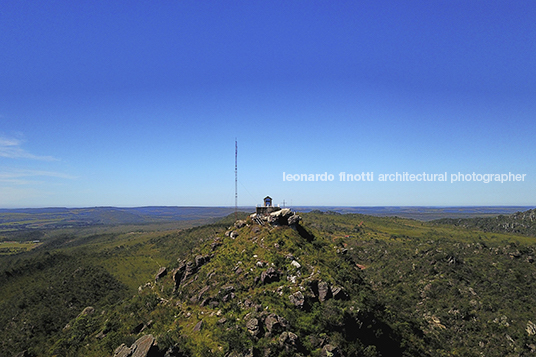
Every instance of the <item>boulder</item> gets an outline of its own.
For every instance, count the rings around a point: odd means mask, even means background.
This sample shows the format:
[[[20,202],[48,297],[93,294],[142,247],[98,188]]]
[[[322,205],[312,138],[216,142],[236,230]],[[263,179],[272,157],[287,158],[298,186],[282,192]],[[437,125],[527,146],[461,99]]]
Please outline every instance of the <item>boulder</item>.
[[[132,351],[129,347],[124,344],[122,344],[118,347],[115,349],[113,357],[127,357],[131,356]]]
[[[204,255],[206,256],[201,255],[197,255],[195,258],[195,265],[197,269],[198,269],[210,261],[211,257],[210,255]]]
[[[230,292],[232,293],[227,294],[222,297],[222,302],[224,303],[229,301],[235,298],[236,296],[234,292]]]
[[[203,320],[200,320],[195,326],[194,325],[193,332],[197,332],[201,331],[201,330],[203,326]]]
[[[195,262],[190,261],[186,263],[184,274],[180,283],[182,284],[182,283],[186,282],[188,278],[194,275],[197,271],[197,266],[195,263]]]
[[[229,236],[230,238],[235,239],[237,236],[238,238],[238,233],[236,231],[232,231]]]
[[[155,339],[152,335],[146,335],[141,337],[131,346],[131,351],[132,349],[133,353],[130,357],[145,357],[149,356],[150,351],[155,345],[156,340]]]
[[[166,275],[167,275],[167,271],[166,267],[161,267],[158,271],[155,277],[155,281],[159,281],[158,280]]]
[[[290,226],[294,225],[300,222],[301,218],[301,217],[295,214],[294,214],[287,219],[289,227]]]
[[[341,287],[334,287],[336,288],[332,288],[332,294],[334,299],[339,300],[347,300],[349,297],[345,290]]]
[[[186,264],[185,262],[181,262],[178,268],[172,271],[172,275],[175,286],[174,287],[174,291],[175,291],[179,288],[185,274],[186,270]]]
[[[291,210],[287,208],[284,208],[270,213],[268,214],[272,217],[283,217],[288,216],[293,213],[291,211]]]
[[[531,336],[536,335],[536,324],[535,324],[529,320],[526,327],[526,330],[529,336]]]
[[[267,284],[281,280],[280,279],[280,274],[272,267],[270,267],[270,268],[263,272],[262,271],[261,277],[261,281],[263,284]]]
[[[165,352],[163,357],[184,357],[188,355],[183,351],[182,351],[180,347],[176,346],[171,346]]]
[[[270,314],[265,320],[265,324],[267,332],[271,334],[272,333],[276,331],[280,328],[280,325],[278,317],[276,314]]]
[[[144,335],[132,344],[132,346],[128,347],[124,344],[120,345],[114,352],[114,357],[149,357],[157,352],[156,342],[155,338],[151,335]]]
[[[85,308],[84,309],[78,316],[79,317],[86,315],[90,315],[94,313],[95,311],[95,309],[93,307],[89,306]]]
[[[260,327],[258,319],[254,318],[252,318],[247,321],[246,326],[248,331],[252,336],[257,337],[260,333]]]
[[[338,348],[338,347],[328,344],[322,348],[322,350],[320,356],[323,357],[337,357],[341,356],[341,354]]]
[[[301,291],[297,291],[289,296],[290,302],[296,306],[297,307],[302,308],[304,307],[305,299],[305,298],[302,292]]]
[[[204,287],[198,292],[198,294],[193,296],[190,300],[192,303],[196,303],[200,301],[203,296],[210,288],[210,286],[208,285]]]
[[[285,347],[286,350],[289,351],[296,349],[296,348],[298,344],[298,336],[292,332],[288,331],[284,331],[280,336],[279,341],[280,346]]]
[[[234,224],[235,227],[237,228],[241,228],[245,226],[246,226],[246,221],[242,220],[237,220]]]
[[[328,283],[323,281],[322,281],[318,283],[318,298],[320,302],[323,302],[328,299],[332,297],[332,295],[330,287]]]
[[[211,244],[211,251],[213,251],[217,248],[223,245],[222,244],[221,242],[217,240],[212,243]]]
[[[268,334],[276,334],[280,332],[284,328],[288,327],[288,323],[287,320],[273,313],[269,315],[268,315],[265,320],[265,326]]]

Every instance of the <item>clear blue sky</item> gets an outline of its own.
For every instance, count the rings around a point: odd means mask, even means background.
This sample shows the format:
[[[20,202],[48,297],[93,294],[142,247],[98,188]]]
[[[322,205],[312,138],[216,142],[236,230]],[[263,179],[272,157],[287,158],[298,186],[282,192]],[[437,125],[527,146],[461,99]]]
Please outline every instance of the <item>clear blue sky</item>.
[[[271,195],[275,202],[296,205],[337,205],[360,206],[393,205],[536,205],[536,3],[532,1],[186,1],[7,1],[0,2],[0,207],[194,205],[234,206],[234,139],[239,139],[239,205],[259,205],[265,195]],[[522,182],[451,182],[451,174],[526,174]],[[378,174],[447,173],[447,182],[380,182]],[[283,182],[283,174],[334,174],[333,182]],[[374,182],[339,182],[339,173],[374,172]]]

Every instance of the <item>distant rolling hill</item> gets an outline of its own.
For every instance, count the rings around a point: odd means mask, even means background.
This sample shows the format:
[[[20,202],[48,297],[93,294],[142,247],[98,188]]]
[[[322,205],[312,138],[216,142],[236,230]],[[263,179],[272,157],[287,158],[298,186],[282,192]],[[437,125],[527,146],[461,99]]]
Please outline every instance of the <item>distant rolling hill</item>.
[[[429,221],[444,218],[460,218],[483,217],[494,217],[500,215],[507,215],[531,209],[534,206],[455,206],[451,207],[405,206],[372,206],[362,207],[340,206],[304,206],[302,207],[293,207],[293,209],[302,212],[308,212],[316,210],[325,211],[330,211],[343,214],[351,214],[356,213],[382,217],[395,216],[425,221]]]
[[[501,215],[494,217],[480,217],[459,219],[449,218],[445,218],[435,221],[433,223],[451,225],[471,229],[478,229],[485,232],[506,233],[511,233],[520,234],[528,236],[536,236],[536,209],[516,213],[509,215]]]
[[[39,208],[17,209],[0,209],[0,231],[13,231],[29,229],[44,229],[74,227],[82,227],[96,225],[140,224],[156,223],[189,220],[194,220],[223,217],[233,212],[235,208],[225,207],[163,207],[155,206],[153,207],[119,208],[115,207],[75,208]]]
[[[97,225],[145,224],[221,218],[234,212],[234,207],[196,207],[174,206],[150,206],[146,207],[123,208],[115,207],[67,208],[36,208],[14,209],[0,209],[0,232],[11,232],[25,230],[85,227]],[[533,207],[509,206],[457,207],[390,207],[386,206],[370,207],[307,206],[293,207],[296,211],[307,212],[316,210],[325,211],[330,211],[344,214],[349,213],[357,213],[378,216],[396,216],[426,221],[444,218],[455,218],[486,217],[511,214],[515,212],[528,210]],[[239,207],[240,211],[253,212],[254,207]]]

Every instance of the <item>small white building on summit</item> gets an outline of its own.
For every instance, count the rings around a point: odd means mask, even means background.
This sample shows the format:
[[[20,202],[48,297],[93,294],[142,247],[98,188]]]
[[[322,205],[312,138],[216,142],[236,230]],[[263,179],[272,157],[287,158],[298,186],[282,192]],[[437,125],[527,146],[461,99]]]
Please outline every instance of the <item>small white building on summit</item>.
[[[250,215],[253,221],[259,224],[263,225],[267,222],[273,225],[292,225],[297,223],[302,219],[297,215],[291,209],[287,208],[273,207],[273,200],[270,196],[266,196],[263,200],[263,206],[256,206],[256,212]]]

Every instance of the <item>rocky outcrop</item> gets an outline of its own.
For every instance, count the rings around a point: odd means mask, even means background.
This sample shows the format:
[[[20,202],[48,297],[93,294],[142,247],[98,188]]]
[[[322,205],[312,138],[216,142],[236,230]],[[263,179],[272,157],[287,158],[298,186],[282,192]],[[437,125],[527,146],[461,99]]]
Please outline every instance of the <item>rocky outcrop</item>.
[[[210,260],[211,256],[207,255],[197,255],[195,258],[195,265],[198,269],[205,264]]]
[[[114,357],[155,357],[159,355],[158,349],[156,346],[156,342],[155,338],[151,335],[146,335],[141,337],[129,347],[124,344],[120,345],[114,352]]]
[[[323,302],[332,297],[331,289],[328,283],[323,281],[322,281],[318,283],[318,298],[320,302]]]
[[[260,212],[250,215],[251,219],[255,222],[261,225],[268,223],[274,226],[293,226],[297,225],[302,218],[290,209],[286,208],[283,209],[275,208],[276,210],[272,212],[268,213],[267,212],[261,213]]]
[[[265,325],[266,331],[268,336],[273,335],[274,335],[280,332],[284,329],[288,328],[289,325],[287,320],[284,318],[273,313],[269,315],[268,315],[265,320]]]
[[[280,273],[277,271],[272,267],[261,273],[261,277],[260,280],[262,284],[267,284],[281,280],[280,279]]]
[[[180,286],[187,282],[189,278],[196,274],[201,267],[210,261],[213,255],[197,255],[193,261],[182,261],[177,269],[175,269],[172,273],[174,284],[174,293],[178,290]]]
[[[304,307],[305,299],[305,297],[301,291],[297,291],[289,296],[290,302],[296,306],[297,307],[301,309]]]
[[[236,239],[234,238],[238,237],[238,232],[231,230],[230,230],[226,232],[225,235],[233,239]]]
[[[333,286],[326,282],[322,281],[315,280],[309,283],[310,292],[321,302],[324,302],[329,299],[333,298],[337,300],[347,300],[349,297],[344,288],[340,287]]]
[[[337,347],[330,344],[326,344],[322,349],[320,356],[323,357],[340,357],[341,355],[340,351]]]
[[[348,300],[349,297],[345,290],[341,287],[337,287],[333,288],[332,286],[332,294],[334,299],[339,300]]]
[[[79,317],[86,315],[90,315],[94,313],[95,311],[95,309],[93,307],[89,306],[85,308],[84,309],[78,316]]]
[[[235,227],[238,228],[238,229],[243,227],[246,226],[246,221],[242,220],[237,220],[234,224]]]
[[[215,250],[219,247],[223,245],[221,241],[219,239],[215,239],[213,243],[211,243],[211,251],[214,251]]]
[[[167,271],[166,267],[161,267],[157,273],[155,277],[155,281],[157,281],[167,275]]]
[[[247,321],[246,326],[247,329],[250,334],[255,337],[258,337],[260,334],[261,333],[260,326],[259,322],[257,318],[252,318]]]
[[[286,352],[290,352],[295,351],[298,347],[298,336],[292,332],[288,331],[286,331],[281,334],[279,338],[279,342],[280,346],[284,347]]]
[[[301,218],[301,217],[295,214],[294,214],[289,217],[288,216],[287,222],[289,226],[295,225],[296,224],[300,222]]]

